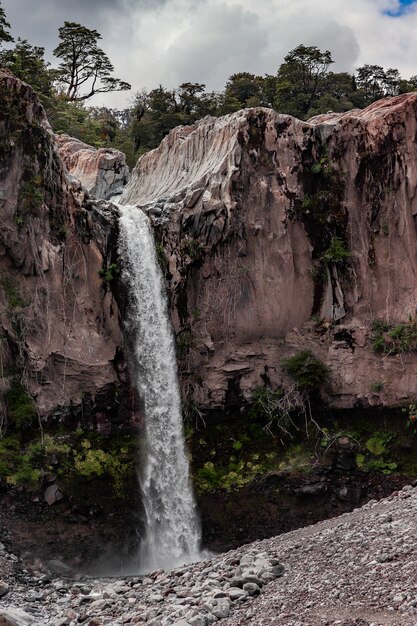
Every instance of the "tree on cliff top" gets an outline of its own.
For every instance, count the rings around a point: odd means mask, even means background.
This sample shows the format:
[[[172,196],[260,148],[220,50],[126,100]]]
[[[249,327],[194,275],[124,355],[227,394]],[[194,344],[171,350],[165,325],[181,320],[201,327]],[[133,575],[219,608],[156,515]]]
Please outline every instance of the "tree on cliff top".
[[[275,106],[281,112],[303,117],[307,116],[308,112],[316,103],[322,94],[324,82],[328,75],[328,68],[333,62],[330,51],[323,52],[315,46],[308,46],[300,45],[284,56],[284,62],[280,67],[277,74],[277,92]]]
[[[95,94],[116,91],[127,90],[131,88],[130,84],[111,76],[114,68],[108,57],[96,43],[102,38],[96,30],[87,28],[77,23],[65,22],[63,27],[59,28],[59,35],[61,42],[53,52],[56,57],[60,58],[58,85],[62,87],[66,97],[71,101],[81,101],[89,99]],[[86,93],[81,93],[81,89],[87,89]]]
[[[10,24],[7,22],[6,17],[4,10],[1,6],[1,2],[0,4],[0,47],[3,42],[12,42],[13,38],[8,31],[9,28],[10,30]]]

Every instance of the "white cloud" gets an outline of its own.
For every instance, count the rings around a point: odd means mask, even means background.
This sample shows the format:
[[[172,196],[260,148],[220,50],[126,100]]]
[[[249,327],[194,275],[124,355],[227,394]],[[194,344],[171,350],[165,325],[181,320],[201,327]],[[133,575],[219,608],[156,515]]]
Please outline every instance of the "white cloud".
[[[385,12],[398,10],[400,0],[111,0],[101,1],[99,10],[93,11],[89,0],[36,0],[37,15],[42,16],[33,27],[32,0],[3,0],[3,5],[17,35],[21,33],[36,44],[42,43],[51,49],[56,41],[56,30],[65,18],[97,28],[103,34],[103,46],[116,67],[116,75],[132,83],[134,91],[163,84],[170,88],[184,81],[204,82],[209,89],[221,89],[230,74],[240,71],[275,73],[285,54],[300,43],[331,50],[336,62],[332,69],[350,71],[364,63],[377,63],[385,67],[397,67],[405,77],[417,74],[417,10],[413,4],[400,17],[390,17]],[[125,106],[129,99],[129,94],[121,93],[100,98],[100,102],[115,106]]]

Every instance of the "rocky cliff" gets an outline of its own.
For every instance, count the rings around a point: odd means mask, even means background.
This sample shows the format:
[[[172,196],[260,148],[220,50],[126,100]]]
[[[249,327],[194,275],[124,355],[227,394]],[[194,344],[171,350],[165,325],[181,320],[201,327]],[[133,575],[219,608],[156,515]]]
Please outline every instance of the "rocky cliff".
[[[186,406],[215,410],[248,402],[258,385],[286,386],[290,383],[281,366],[282,358],[307,348],[331,368],[331,376],[321,395],[332,407],[409,404],[417,396],[416,258],[417,170],[416,127],[417,95],[411,94],[380,101],[365,110],[319,116],[305,123],[267,109],[250,109],[217,119],[207,117],[193,126],[175,128],[158,148],[140,158],[120,201],[144,208],[154,223],[160,260],[166,274],[177,341],[180,375]],[[117,260],[117,208],[91,196],[109,197],[120,189],[128,174],[122,153],[96,150],[66,136],[54,139],[41,107],[30,88],[5,72],[1,74],[0,165],[0,251],[1,397],[3,416],[27,413],[33,399],[41,416],[75,414],[100,425],[131,421],[135,414],[124,355],[119,306],[112,293],[120,294],[117,277],[122,259]]]
[[[417,396],[416,317],[417,259],[416,251],[417,177],[417,94],[409,94],[377,102],[364,110],[318,116],[306,123],[268,109],[249,109],[218,119],[207,117],[193,126],[175,128],[156,150],[142,156],[122,197],[122,203],[138,205],[148,212],[155,225],[161,258],[169,284],[184,396],[192,403],[204,408],[218,408],[248,400],[258,385],[286,386],[289,382],[280,366],[282,358],[308,348],[331,367],[331,380],[322,394],[332,407],[405,404]]]
[[[7,420],[17,422],[21,426],[40,415],[51,418],[68,415],[108,429],[110,420],[128,419],[131,414],[128,394],[118,394],[126,382],[119,311],[110,286],[118,268],[111,265],[117,239],[117,211],[110,205],[91,199],[76,180],[69,176],[59,157],[53,136],[41,106],[31,88],[3,71],[0,75],[0,397],[1,408],[0,430]]]
[[[118,150],[102,148],[98,149],[64,134],[55,136],[60,156],[68,172],[76,179],[80,181],[87,192],[96,198],[107,200],[114,195],[122,193],[124,185],[128,182],[129,171],[124,154]]]

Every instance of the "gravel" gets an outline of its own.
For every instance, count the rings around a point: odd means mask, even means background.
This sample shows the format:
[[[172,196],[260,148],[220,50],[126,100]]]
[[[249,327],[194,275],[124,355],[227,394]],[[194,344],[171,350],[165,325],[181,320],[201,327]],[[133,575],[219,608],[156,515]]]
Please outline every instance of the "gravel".
[[[37,626],[122,626],[126,624],[145,624],[151,626],[207,626],[218,622],[226,626],[417,626],[417,580],[413,577],[417,569],[417,489],[408,486],[377,503],[373,501],[351,513],[273,538],[255,542],[196,564],[182,567],[170,573],[156,571],[147,576],[112,579],[90,579],[77,581],[61,578],[51,579],[43,574],[32,575],[22,570],[23,564],[16,555],[0,550],[0,589],[8,589],[0,600],[0,624],[33,624]],[[12,611],[14,621],[7,621],[7,611]],[[16,621],[16,614],[20,615],[21,622]]]

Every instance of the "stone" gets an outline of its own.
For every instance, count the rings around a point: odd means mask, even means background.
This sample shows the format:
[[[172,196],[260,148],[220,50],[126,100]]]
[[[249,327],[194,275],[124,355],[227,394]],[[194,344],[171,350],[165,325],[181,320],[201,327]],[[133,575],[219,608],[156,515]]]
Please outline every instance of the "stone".
[[[237,587],[232,587],[227,590],[228,597],[229,596],[232,601],[235,601],[248,595],[248,593],[242,589]]]
[[[93,196],[100,199],[108,200],[114,195],[121,193],[129,177],[129,171],[124,154],[118,150],[105,148],[97,149],[67,135],[63,134],[56,136],[59,153],[70,175],[81,182],[82,186]]]
[[[243,590],[246,591],[249,596],[255,596],[259,595],[260,591],[260,589],[258,585],[254,583],[245,583],[243,586]]]
[[[271,569],[271,573],[277,578],[283,576],[285,569],[283,565],[281,564],[275,564]]]
[[[204,615],[198,614],[198,615],[188,619],[190,626],[207,626],[207,622]]]
[[[0,626],[29,626],[35,623],[35,618],[28,613],[22,610],[14,608],[0,608]]]
[[[8,584],[3,581],[0,580],[0,598],[4,596],[9,593],[10,589]]]
[[[184,242],[184,228],[191,228],[202,250],[198,265],[180,255],[170,255],[170,293],[174,320],[192,319],[192,308],[185,310],[180,293],[192,293],[197,297],[187,306],[199,308],[199,324],[206,329],[193,356],[191,373],[205,380],[198,397],[199,409],[226,408],[231,381],[238,386],[240,395],[248,399],[264,373],[265,363],[275,362],[277,353],[285,357],[305,348],[308,333],[310,349],[337,374],[337,384],[325,390],[324,402],[335,408],[349,408],[357,404],[394,406],[417,396],[417,355],[407,356],[406,377],[397,358],[384,360],[384,391],[376,397],[369,382],[381,380],[381,360],[369,342],[372,320],[366,315],[362,293],[372,302],[372,319],[407,320],[414,317],[417,276],[414,268],[416,237],[413,219],[417,214],[417,196],[414,191],[417,174],[417,161],[413,142],[417,105],[417,94],[404,94],[394,99],[383,99],[365,109],[317,116],[303,122],[268,109],[250,108],[219,118],[207,117],[190,126],[173,129],[157,148],[141,157],[122,196],[122,202],[146,208],[172,205],[169,218],[151,216],[152,222],[163,230],[168,250],[180,250]],[[325,146],[334,174],[342,174],[343,198],[335,199],[350,232],[348,244],[354,268],[353,277],[343,284],[337,272],[330,270],[318,314],[327,326],[326,341],[319,334],[311,333],[311,315],[316,289],[309,273],[314,264],[314,252],[321,243],[312,235],[302,208],[305,191],[301,182],[309,173],[305,161],[321,153]],[[233,292],[238,277],[245,295],[229,318],[221,303]],[[385,147],[392,144],[396,160],[405,166],[390,172]],[[284,374],[278,366],[268,373],[271,386],[281,386]],[[318,497],[326,488],[319,483],[299,493],[301,497]],[[387,280],[386,267],[387,246],[382,231],[388,234],[392,272]],[[392,195],[382,193],[379,179],[391,180]],[[344,457],[337,463],[354,470],[354,457]],[[244,255],[245,278],[238,275],[240,255]],[[254,124],[259,130],[256,149],[251,138]],[[374,163],[384,163],[383,172],[371,173]],[[355,260],[372,258],[372,265],[359,264]],[[372,160],[372,165],[364,156],[364,145]],[[377,201],[377,216],[369,207]],[[236,189],[235,179],[242,181],[243,188]],[[338,323],[337,333],[330,330],[334,321]],[[269,163],[269,174],[265,174],[265,161]],[[391,206],[399,207],[395,218]],[[280,250],[279,262],[273,255]],[[266,224],[265,207],[269,210]]]

